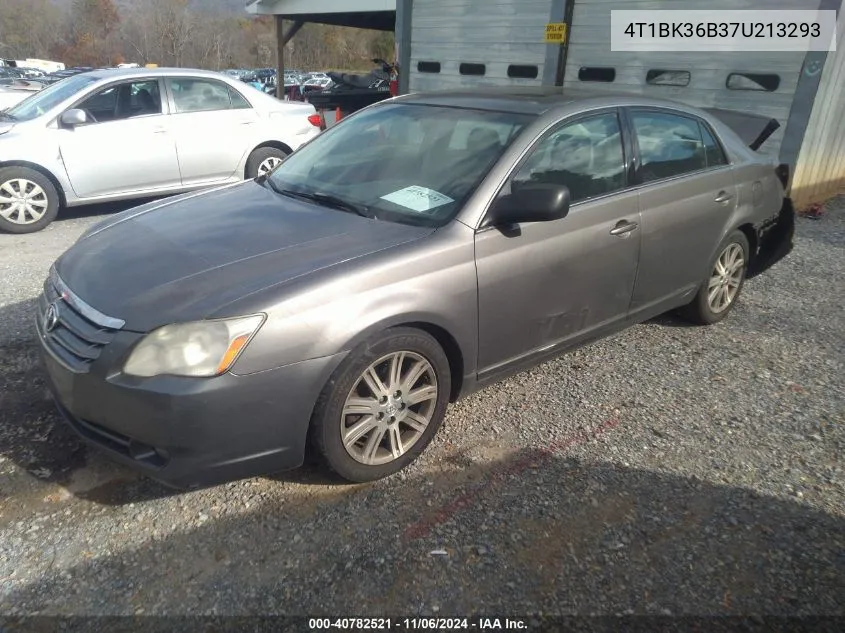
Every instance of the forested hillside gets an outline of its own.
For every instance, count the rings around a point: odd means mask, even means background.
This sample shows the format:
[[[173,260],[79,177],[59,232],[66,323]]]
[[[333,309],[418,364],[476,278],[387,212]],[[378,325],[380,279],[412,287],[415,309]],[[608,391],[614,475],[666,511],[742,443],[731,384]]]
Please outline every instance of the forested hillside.
[[[29,57],[45,58],[61,61],[68,65],[107,66],[125,62],[154,63],[163,66],[200,67],[214,69],[275,66],[275,32],[273,18],[253,17],[245,12],[245,0],[0,0],[0,57],[19,59]],[[305,26],[286,48],[286,66],[304,69],[349,69],[370,67],[370,57],[392,58],[393,34],[311,24]]]

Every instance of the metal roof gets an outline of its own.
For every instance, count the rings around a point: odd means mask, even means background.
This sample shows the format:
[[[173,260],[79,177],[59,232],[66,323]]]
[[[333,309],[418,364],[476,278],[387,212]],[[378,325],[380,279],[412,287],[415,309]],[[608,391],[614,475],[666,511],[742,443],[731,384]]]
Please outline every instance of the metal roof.
[[[253,0],[246,5],[247,12],[257,15],[278,15],[291,20],[379,30],[393,31],[395,27],[397,0]]]

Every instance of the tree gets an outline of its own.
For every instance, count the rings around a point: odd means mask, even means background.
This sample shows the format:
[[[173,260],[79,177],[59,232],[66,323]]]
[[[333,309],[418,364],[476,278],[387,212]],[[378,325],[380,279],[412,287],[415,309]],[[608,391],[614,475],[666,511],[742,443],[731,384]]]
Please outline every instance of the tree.
[[[58,33],[61,20],[61,11],[49,0],[0,0],[0,57],[22,59],[31,57],[40,58],[49,57],[60,40]]]
[[[74,0],[70,13],[71,34],[69,44],[64,51],[64,55],[72,65],[85,65],[98,66],[109,65],[116,54],[116,36],[120,21],[120,16],[113,0]]]

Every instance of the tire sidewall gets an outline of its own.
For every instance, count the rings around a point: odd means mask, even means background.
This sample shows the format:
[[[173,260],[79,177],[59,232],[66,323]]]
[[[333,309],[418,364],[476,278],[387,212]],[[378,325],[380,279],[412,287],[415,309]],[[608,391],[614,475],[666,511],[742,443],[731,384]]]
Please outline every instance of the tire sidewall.
[[[15,234],[24,234],[37,232],[42,230],[52,223],[58,213],[61,202],[58,191],[50,179],[44,174],[36,170],[26,167],[14,166],[0,169],[0,185],[19,178],[32,181],[42,188],[48,200],[48,207],[43,217],[36,222],[29,224],[17,224],[0,216],[0,231]]]
[[[736,230],[726,237],[718,248],[708,268],[707,274],[697,297],[696,304],[697,311],[701,321],[708,324],[712,324],[722,320],[732,311],[738,300],[743,289],[750,260],[750,246],[747,238],[742,231]],[[708,284],[717,261],[728,246],[734,243],[739,244],[743,251],[744,259],[743,273],[735,297],[726,309],[717,313],[711,309],[708,298]]]
[[[258,169],[261,163],[268,158],[275,156],[284,160],[289,154],[283,150],[273,147],[262,147],[253,151],[247,159],[246,168],[246,179],[253,179],[258,177]]]
[[[312,420],[312,437],[323,458],[336,473],[349,481],[358,482],[373,481],[390,475],[403,469],[416,459],[426,448],[442,424],[448,404],[451,385],[450,365],[441,347],[434,338],[425,332],[411,328],[392,328],[362,344],[352,351],[333,374],[320,396]],[[424,357],[433,367],[438,381],[438,396],[428,428],[408,452],[397,459],[379,466],[369,466],[358,462],[350,456],[343,445],[341,437],[341,415],[347,396],[365,369],[381,357],[396,351],[411,351]]]

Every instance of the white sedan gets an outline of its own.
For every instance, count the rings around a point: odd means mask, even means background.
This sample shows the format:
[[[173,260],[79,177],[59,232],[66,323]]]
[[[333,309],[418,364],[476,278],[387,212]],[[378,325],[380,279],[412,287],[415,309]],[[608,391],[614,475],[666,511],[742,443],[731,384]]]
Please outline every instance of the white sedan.
[[[320,132],[320,118],[311,104],[284,102],[220,73],[180,69],[107,69],[67,77],[0,113],[0,230],[16,233],[29,233],[43,229],[54,220],[60,208],[90,203],[172,194],[259,177],[271,171],[289,154]]]

